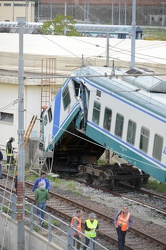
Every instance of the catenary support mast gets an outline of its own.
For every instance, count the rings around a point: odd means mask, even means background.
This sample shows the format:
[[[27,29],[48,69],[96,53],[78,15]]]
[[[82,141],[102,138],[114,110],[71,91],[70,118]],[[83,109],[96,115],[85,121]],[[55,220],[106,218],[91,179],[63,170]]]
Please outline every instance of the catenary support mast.
[[[17,194],[17,211],[18,231],[18,250],[24,250],[25,248],[25,243],[24,222],[24,189],[25,185],[24,174],[25,159],[24,150],[24,70],[23,49],[23,40],[24,26],[24,22],[20,21],[19,24],[19,50],[18,71],[18,132],[17,130],[18,136],[18,173]]]
[[[131,40],[131,61],[130,68],[134,68],[135,66],[135,44],[136,28],[136,0],[132,0],[132,32],[131,37],[132,35]]]

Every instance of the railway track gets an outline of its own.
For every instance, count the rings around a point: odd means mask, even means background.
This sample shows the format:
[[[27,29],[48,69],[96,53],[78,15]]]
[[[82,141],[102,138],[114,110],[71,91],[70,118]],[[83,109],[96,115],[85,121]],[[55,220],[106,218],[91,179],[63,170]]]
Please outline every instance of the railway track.
[[[71,220],[73,213],[80,207],[83,211],[83,221],[87,219],[89,212],[94,212],[96,215],[100,225],[98,233],[98,239],[103,245],[109,249],[116,249],[117,243],[117,238],[115,228],[113,224],[113,220],[115,212],[110,209],[106,206],[100,205],[95,203],[91,201],[87,201],[79,197],[71,198],[69,194],[67,194],[68,197],[63,196],[58,194],[54,192],[49,192],[51,197],[47,203],[47,211],[53,214],[62,218],[68,222]],[[153,225],[153,232],[150,230],[146,231],[146,225],[144,223],[140,222],[135,218],[133,218],[134,222],[134,226],[127,235],[126,240],[126,249],[130,250],[133,249],[141,249],[139,248],[145,249],[145,245],[147,250],[150,249],[162,250],[165,249],[166,241],[164,238],[165,234],[162,239],[162,234],[163,228],[158,227],[157,225]],[[25,198],[35,204],[34,195],[31,190],[33,184],[29,182],[25,182],[26,187],[25,190]],[[9,189],[11,188],[11,180],[6,183],[5,179],[1,181],[1,187],[5,187],[6,184]],[[157,237],[158,232],[160,234],[160,238]],[[113,245],[116,248],[112,248]]]
[[[115,197],[120,197],[125,199],[129,201],[142,206],[150,209],[155,211],[163,216],[163,219],[166,215],[166,196],[164,195],[157,194],[153,192],[148,191],[143,189],[137,189],[131,186],[124,184],[120,184],[119,188],[112,190],[108,190],[107,187],[105,187],[93,184],[91,185],[88,184],[88,185],[84,181],[80,180],[76,180],[78,182],[93,188],[98,190],[99,189],[106,193],[108,193],[114,196]],[[160,204],[161,209],[160,207],[159,209],[159,201],[161,201]],[[70,178],[73,180],[75,180],[76,179]],[[142,195],[142,196],[140,195],[141,193]],[[134,195],[134,199],[133,197]]]

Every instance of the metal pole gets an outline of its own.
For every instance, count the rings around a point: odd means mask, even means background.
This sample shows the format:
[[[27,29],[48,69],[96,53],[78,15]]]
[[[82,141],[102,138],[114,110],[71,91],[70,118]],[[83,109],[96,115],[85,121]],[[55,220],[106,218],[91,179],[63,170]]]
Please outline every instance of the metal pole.
[[[125,3],[125,26],[126,24],[126,8],[127,10],[126,5],[126,0]]]
[[[67,18],[66,20],[67,12],[67,5],[65,1],[65,8],[64,12],[65,20],[64,19],[65,24],[64,31],[64,35],[66,35],[66,26]]]
[[[89,22],[89,3],[87,3],[87,19]]]
[[[112,25],[114,25],[114,0],[112,0]]]
[[[14,0],[13,1],[13,23],[14,21]]]
[[[132,27],[131,42],[131,61],[130,68],[134,68],[135,66],[135,44],[136,28],[136,0],[132,0]]]
[[[120,15],[121,13],[120,12],[121,8],[120,4],[120,0],[119,1],[119,26],[120,24],[120,19],[121,19]]]
[[[37,16],[38,21],[37,19],[38,23],[39,21],[39,0],[38,1],[38,10],[37,8],[38,12],[37,14],[38,18]]]
[[[110,34],[108,32],[106,36],[107,38],[107,49],[106,62],[106,66],[109,67],[109,38]]]
[[[27,0],[25,2],[25,22],[28,22],[28,16],[27,18],[28,14],[28,10],[27,9],[28,5]]]
[[[85,0],[84,7],[84,23],[86,20],[86,0]]]
[[[50,20],[52,20],[52,0],[51,0],[50,5]]]
[[[166,2],[161,2],[162,8],[162,31],[163,33],[164,25],[164,7],[166,4]]]
[[[25,185],[24,174],[25,159],[24,152],[24,71],[23,50],[23,40],[24,26],[24,22],[20,20],[19,25],[19,50],[18,71],[18,132],[17,130],[18,136],[18,173],[17,194],[17,211],[18,231],[18,250],[24,250],[25,248],[25,244],[24,223],[24,189]]]

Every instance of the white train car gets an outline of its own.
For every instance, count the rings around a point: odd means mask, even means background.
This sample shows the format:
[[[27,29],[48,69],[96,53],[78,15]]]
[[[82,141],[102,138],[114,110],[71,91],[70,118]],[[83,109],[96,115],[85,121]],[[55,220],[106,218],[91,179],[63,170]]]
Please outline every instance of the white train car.
[[[92,180],[92,173],[89,169],[89,164],[93,165],[93,175],[104,178],[109,179],[111,184],[124,178],[139,188],[147,179],[146,173],[163,183],[166,183],[166,136],[165,132],[166,128],[166,81],[158,77],[152,76],[146,71],[139,69],[134,69],[126,71],[122,69],[113,69],[105,67],[89,67],[77,69],[74,73],[74,77],[67,79],[64,85],[49,108],[45,112],[44,117],[47,117],[50,107],[55,106],[52,110],[52,120],[50,124],[43,125],[43,132],[46,143],[44,147],[45,151],[54,150],[55,171],[63,171],[76,169],[80,169],[79,165],[83,166],[82,170],[90,175],[90,183]],[[127,161],[130,164],[122,166],[117,165],[112,168],[107,167],[105,168],[107,174],[99,173],[99,168],[97,165],[97,161],[105,149],[110,150]],[[137,166],[137,170],[128,167]],[[47,137],[53,138],[48,143]],[[94,174],[94,169],[96,169],[96,174]]]

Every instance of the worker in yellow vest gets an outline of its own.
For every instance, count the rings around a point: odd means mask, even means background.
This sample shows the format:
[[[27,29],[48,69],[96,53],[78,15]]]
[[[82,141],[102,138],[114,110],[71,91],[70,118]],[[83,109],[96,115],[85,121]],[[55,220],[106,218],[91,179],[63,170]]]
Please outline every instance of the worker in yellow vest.
[[[114,225],[115,225],[118,237],[118,244],[119,250],[124,250],[125,244],[125,239],[126,233],[132,225],[132,218],[129,212],[128,211],[128,206],[124,206],[121,211],[119,211],[116,215],[114,219]]]
[[[96,219],[96,215],[93,213],[92,212],[89,216],[89,220],[88,218],[85,222],[85,243],[86,247],[85,245],[83,248],[83,250],[86,250],[87,248],[86,246],[90,245],[89,244],[90,240],[91,239],[95,240],[97,235],[96,232],[96,231],[99,227],[98,221]],[[95,244],[93,241],[92,245],[93,243],[93,250],[95,250]]]
[[[6,148],[7,163],[7,169],[10,169],[10,171],[13,165],[14,155],[14,151],[13,153],[14,148],[12,146],[13,141],[14,141],[16,140],[12,137],[8,139],[10,140],[7,141]]]

